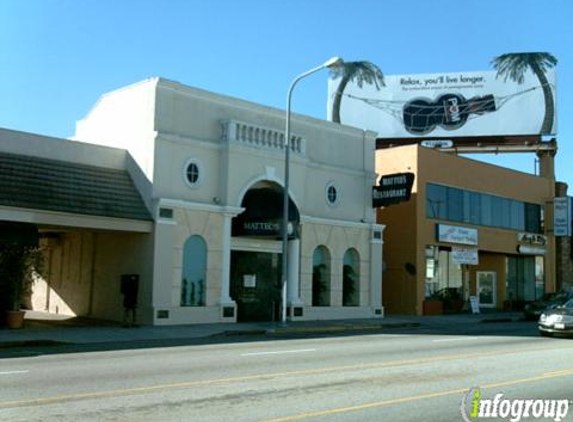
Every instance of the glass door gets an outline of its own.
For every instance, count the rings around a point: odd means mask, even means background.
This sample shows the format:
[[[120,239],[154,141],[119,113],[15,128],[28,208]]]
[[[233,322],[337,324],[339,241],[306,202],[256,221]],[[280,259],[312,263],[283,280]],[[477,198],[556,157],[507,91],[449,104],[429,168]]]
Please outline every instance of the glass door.
[[[496,280],[497,276],[496,272],[490,271],[478,271],[476,275],[477,275],[477,289],[479,306],[482,307],[492,308],[496,307],[497,301],[497,285]]]

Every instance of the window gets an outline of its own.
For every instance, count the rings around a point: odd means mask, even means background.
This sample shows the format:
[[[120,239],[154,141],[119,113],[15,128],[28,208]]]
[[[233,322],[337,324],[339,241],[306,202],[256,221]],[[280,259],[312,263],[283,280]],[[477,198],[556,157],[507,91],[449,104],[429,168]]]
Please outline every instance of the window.
[[[191,159],[187,161],[184,167],[184,180],[188,186],[194,188],[199,187],[202,181],[203,175],[202,166],[199,160]]]
[[[541,233],[541,207],[540,205],[525,203],[525,231],[535,233]]]
[[[427,184],[427,196],[426,213],[427,217],[431,218],[440,219],[446,219],[447,190],[446,186],[442,186],[433,184]]]
[[[360,295],[359,282],[360,278],[359,269],[360,264],[359,255],[355,249],[351,248],[346,251],[343,260],[343,306],[359,306],[359,299]]]
[[[430,218],[439,219],[485,226],[489,226],[512,230],[539,233],[543,233],[543,206],[535,204],[529,204],[507,198],[428,183],[427,190],[426,216]]]
[[[331,206],[337,205],[339,197],[338,190],[335,185],[331,182],[327,184],[326,189],[326,197],[327,203]]]
[[[447,188],[447,219],[452,221],[461,222],[463,221],[463,213],[464,209],[463,202],[463,191],[459,189],[451,188]]]
[[[330,255],[326,247],[322,246],[318,246],[313,253],[313,263],[312,286],[312,306],[330,306]]]
[[[463,301],[462,265],[454,263],[450,250],[441,249],[436,246],[428,245],[426,248],[426,274],[425,295],[426,299],[435,299],[443,302],[445,309],[458,309]]]
[[[195,235],[186,240],[183,250],[183,264],[182,273],[181,296],[181,306],[205,306],[206,292],[205,280],[206,274],[206,268],[207,248],[204,240],[201,236]]]

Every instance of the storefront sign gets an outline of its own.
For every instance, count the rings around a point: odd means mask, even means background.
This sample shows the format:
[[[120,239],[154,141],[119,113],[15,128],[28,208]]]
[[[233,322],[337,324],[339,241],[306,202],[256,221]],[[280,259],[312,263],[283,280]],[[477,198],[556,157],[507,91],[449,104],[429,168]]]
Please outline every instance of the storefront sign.
[[[554,200],[554,236],[572,236],[572,221],[573,217],[572,212],[572,197],[555,197]]]
[[[517,247],[517,251],[521,254],[526,255],[545,255],[547,251],[546,248],[542,247],[525,245],[520,245]]]
[[[373,186],[372,199],[373,208],[383,207],[402,202],[409,201],[415,176],[413,173],[398,173],[396,174],[386,175],[381,177],[379,184],[379,186]]]
[[[545,235],[529,233],[518,233],[517,236],[517,240],[519,243],[523,243],[532,245],[545,246],[547,243],[547,238]]]
[[[468,245],[478,245],[478,231],[477,229],[441,224],[437,224],[437,241],[444,242]]]
[[[470,296],[469,299],[472,312],[472,314],[479,314],[480,312],[478,298],[477,296]]]
[[[453,247],[451,252],[452,262],[456,264],[474,265],[478,265],[479,261],[478,260],[478,248],[463,248]]]
[[[421,146],[428,148],[452,148],[453,146],[453,141],[451,140],[425,140],[420,143]]]

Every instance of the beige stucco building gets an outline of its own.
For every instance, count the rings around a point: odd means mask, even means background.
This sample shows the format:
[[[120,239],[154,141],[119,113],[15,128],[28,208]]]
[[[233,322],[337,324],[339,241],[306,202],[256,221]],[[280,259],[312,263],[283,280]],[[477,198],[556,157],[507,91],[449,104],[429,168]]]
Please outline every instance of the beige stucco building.
[[[1,148],[17,155],[55,160],[63,165],[77,163],[120,171],[128,175],[146,213],[138,219],[95,216],[86,224],[83,209],[58,215],[58,219],[43,219],[48,212],[39,205],[28,209],[26,204],[0,204],[0,219],[37,223],[43,236],[50,268],[45,279],[38,282],[34,293],[34,307],[55,312],[121,320],[123,311],[120,287],[121,274],[139,275],[138,313],[141,322],[149,324],[177,324],[278,319],[280,296],[280,213],[284,168],[284,111],[197,89],[159,78],[153,78],[103,95],[86,117],[78,122],[74,140],[58,140],[3,130]],[[292,115],[289,218],[292,228],[288,248],[288,308],[293,320],[376,317],[385,315],[382,306],[382,225],[376,223],[371,201],[371,188],[376,178],[374,166],[375,134],[300,115]]]
[[[552,227],[552,202],[555,195],[555,181],[550,168],[551,158],[541,157],[543,170],[541,177],[527,174],[415,145],[380,150],[376,151],[376,170],[380,175],[407,172],[415,173],[415,179],[411,201],[378,210],[378,222],[387,226],[385,233],[383,298],[387,312],[419,314],[437,312],[432,308],[433,302],[441,301],[446,311],[459,311],[467,304],[470,296],[475,296],[481,308],[518,309],[525,303],[555,290],[555,240]]]

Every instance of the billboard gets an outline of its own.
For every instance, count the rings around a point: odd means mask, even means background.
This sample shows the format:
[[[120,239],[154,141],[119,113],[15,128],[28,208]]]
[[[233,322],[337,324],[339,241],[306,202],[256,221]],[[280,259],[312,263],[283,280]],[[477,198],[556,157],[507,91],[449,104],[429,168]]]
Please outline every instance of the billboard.
[[[510,78],[498,77],[496,71],[401,75],[384,76],[385,87],[359,81],[361,86],[352,78],[341,85],[341,77],[329,80],[328,99],[328,119],[341,123],[377,132],[379,138],[448,137],[555,134],[557,129],[556,114],[556,76],[554,69],[546,69],[539,75],[530,70],[523,73],[523,80],[518,83]],[[333,119],[333,103],[337,95],[340,102],[335,108],[339,116]]]

